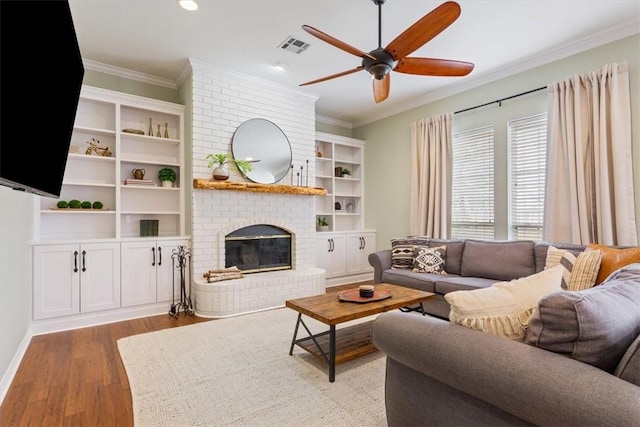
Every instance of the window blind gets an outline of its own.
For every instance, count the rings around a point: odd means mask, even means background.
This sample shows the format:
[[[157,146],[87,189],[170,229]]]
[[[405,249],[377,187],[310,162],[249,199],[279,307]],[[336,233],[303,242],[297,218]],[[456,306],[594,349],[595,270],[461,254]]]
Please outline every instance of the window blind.
[[[476,129],[458,133],[453,135],[452,154],[452,200],[451,237],[459,238],[494,239],[494,130],[493,125]]]
[[[540,114],[508,122],[509,167],[510,171],[509,195],[510,211],[509,226],[510,238],[522,240],[542,240],[542,234],[544,203],[547,130],[547,114]]]

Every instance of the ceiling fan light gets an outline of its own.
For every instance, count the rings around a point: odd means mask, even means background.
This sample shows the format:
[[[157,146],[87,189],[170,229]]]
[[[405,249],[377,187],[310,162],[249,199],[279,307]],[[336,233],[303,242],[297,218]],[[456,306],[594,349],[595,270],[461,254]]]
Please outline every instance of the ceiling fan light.
[[[371,73],[372,77],[378,80],[380,80],[384,79],[386,75],[390,73],[391,69],[391,68],[388,64],[384,63],[373,64],[369,69],[370,74]]]

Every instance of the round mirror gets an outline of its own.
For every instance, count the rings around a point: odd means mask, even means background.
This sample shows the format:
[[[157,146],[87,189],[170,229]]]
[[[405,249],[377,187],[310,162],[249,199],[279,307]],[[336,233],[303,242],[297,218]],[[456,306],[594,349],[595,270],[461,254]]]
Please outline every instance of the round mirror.
[[[248,179],[257,183],[270,184],[278,182],[289,173],[292,157],[291,147],[288,139],[282,130],[274,123],[265,119],[251,119],[242,123],[235,131],[232,138],[232,153],[235,160],[254,160],[251,171],[243,175]]]

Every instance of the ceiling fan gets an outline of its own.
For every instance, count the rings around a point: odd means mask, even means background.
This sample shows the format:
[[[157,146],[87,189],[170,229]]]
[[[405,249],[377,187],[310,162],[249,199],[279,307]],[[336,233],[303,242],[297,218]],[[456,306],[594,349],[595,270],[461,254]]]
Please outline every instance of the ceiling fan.
[[[370,73],[373,79],[373,92],[376,103],[384,101],[389,96],[390,82],[390,71],[396,71],[401,73],[431,76],[465,76],[473,70],[474,64],[468,62],[444,59],[411,57],[407,56],[438,35],[459,17],[461,10],[459,5],[452,1],[445,2],[424,16],[399,35],[384,48],[382,48],[381,32],[382,16],[382,6],[386,0],[372,0],[378,7],[378,48],[366,53],[319,30],[307,25],[301,27],[310,34],[346,52],[362,58],[362,64],[356,68],[300,84],[302,86],[318,83],[364,70]]]

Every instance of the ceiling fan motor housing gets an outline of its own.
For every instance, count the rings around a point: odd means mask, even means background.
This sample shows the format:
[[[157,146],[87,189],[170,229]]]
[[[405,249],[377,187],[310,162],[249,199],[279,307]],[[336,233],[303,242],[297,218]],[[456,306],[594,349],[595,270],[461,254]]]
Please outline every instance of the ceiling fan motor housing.
[[[380,80],[384,79],[385,76],[390,73],[397,63],[391,54],[381,48],[378,48],[368,53],[377,59],[375,61],[367,57],[363,58],[362,64],[365,70],[371,74],[375,79]]]

